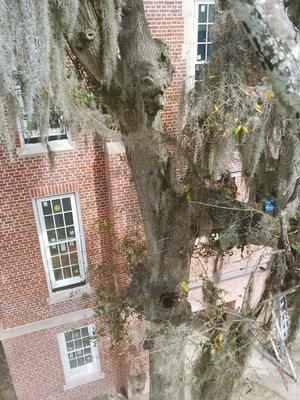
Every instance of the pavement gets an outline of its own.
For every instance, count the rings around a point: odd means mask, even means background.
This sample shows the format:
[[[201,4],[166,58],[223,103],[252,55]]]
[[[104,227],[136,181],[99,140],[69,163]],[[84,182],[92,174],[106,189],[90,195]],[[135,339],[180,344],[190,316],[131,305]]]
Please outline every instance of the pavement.
[[[0,343],[0,400],[17,400],[17,398],[14,390],[13,387],[10,375],[5,356],[3,348],[1,342]]]
[[[242,382],[236,390],[231,400],[300,400],[300,334],[299,334],[290,351],[291,356],[296,373],[297,381],[292,378],[290,369],[281,365],[260,346],[255,346],[252,351],[242,378]]]

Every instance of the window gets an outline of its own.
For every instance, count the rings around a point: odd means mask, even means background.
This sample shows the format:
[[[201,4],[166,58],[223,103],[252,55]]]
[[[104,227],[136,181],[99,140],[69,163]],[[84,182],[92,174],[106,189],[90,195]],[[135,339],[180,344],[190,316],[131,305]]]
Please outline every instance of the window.
[[[202,64],[208,62],[211,56],[212,52],[212,39],[211,34],[213,25],[214,17],[215,0],[199,1],[199,0],[195,2],[195,30],[196,28],[195,37],[196,37],[195,44],[196,63],[195,68],[196,75],[200,69]]]
[[[84,283],[85,279],[85,272],[82,245],[82,237],[79,222],[78,208],[75,194],[62,195],[46,198],[42,198],[36,199],[36,203],[38,215],[41,245],[44,257],[44,261],[49,277],[52,291],[78,284]]]
[[[43,145],[37,123],[35,122],[28,123],[26,114],[24,108],[24,102],[20,84],[16,84],[15,88],[21,112],[19,118],[19,128],[21,144],[23,151],[19,151],[20,154],[41,153],[48,151],[47,147]],[[72,150],[74,147],[68,136],[67,128],[63,121],[61,113],[57,110],[53,109],[50,112],[48,136],[47,139],[50,147],[53,151]]]
[[[97,343],[95,337],[96,332],[95,325],[89,325],[58,334],[58,338],[61,356],[66,382],[66,383],[79,378],[89,377],[91,378],[96,376],[100,377],[100,363]]]

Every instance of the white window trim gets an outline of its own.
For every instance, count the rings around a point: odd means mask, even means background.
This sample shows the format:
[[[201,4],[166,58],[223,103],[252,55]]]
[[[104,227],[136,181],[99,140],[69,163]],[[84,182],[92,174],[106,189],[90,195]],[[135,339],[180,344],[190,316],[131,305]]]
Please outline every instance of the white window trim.
[[[50,151],[57,152],[72,151],[77,148],[76,143],[72,139],[71,133],[68,130],[67,134],[68,138],[64,139],[48,141],[48,146],[44,143],[25,143],[24,135],[24,131],[27,126],[27,122],[22,118],[21,114],[17,120],[17,125],[20,141],[21,147],[17,148],[17,152],[18,156],[30,156],[40,154],[46,154]],[[19,104],[20,110],[24,110],[24,102],[21,93],[20,85],[16,85],[16,89],[17,97]],[[55,133],[57,129],[49,128],[49,132]]]
[[[90,296],[94,294],[94,290],[93,289],[90,285],[89,283],[84,284],[84,285],[69,289],[62,290],[57,292],[51,293],[47,299],[47,304],[51,305],[70,300],[74,300],[82,298],[86,295],[86,296]]]
[[[75,142],[73,142],[71,138],[67,139],[57,140],[48,142],[48,146],[43,143],[34,143],[28,144],[22,143],[22,137],[21,140],[21,147],[18,148],[17,151],[18,156],[23,157],[37,155],[41,155],[49,153],[49,150],[55,153],[64,152],[68,152],[73,151],[77,149]]]
[[[88,364],[77,368],[72,370],[69,365],[68,353],[66,345],[65,334],[66,331],[62,332],[57,335],[61,358],[65,379],[64,390],[68,390],[77,387],[94,381],[99,379],[103,379],[105,376],[101,371],[100,359],[99,354],[98,345],[96,339],[92,340],[91,352],[93,361],[92,364]],[[91,337],[95,336],[96,329],[94,323],[89,325],[82,325],[88,327],[89,333]]]
[[[67,292],[69,296],[76,288],[71,289],[67,286],[85,281],[86,281],[85,285],[82,285],[83,291],[87,288],[87,263],[84,239],[84,235],[79,198],[78,192],[70,192],[52,196],[32,198],[35,218],[42,256],[47,284],[50,297],[48,301],[49,304],[69,299],[60,293]],[[52,199],[66,197],[71,196],[73,200],[71,200],[74,222],[76,221],[77,226],[76,231],[78,235],[78,256],[80,263],[80,275],[78,279],[70,278],[72,280],[63,280],[60,284],[53,286],[55,282],[53,274],[53,269],[51,266],[51,258],[49,254],[49,250],[47,247],[48,240],[44,225],[43,216],[41,206],[42,201],[46,201],[48,199]],[[53,290],[58,288],[62,289],[58,292],[53,292]],[[66,287],[66,289],[62,288]]]
[[[198,35],[198,6],[201,4],[205,5],[208,4],[215,4],[215,0],[195,0],[194,9],[194,56],[193,58],[194,62],[194,71],[197,64],[204,64],[208,62],[206,60],[202,61],[198,61],[197,58]],[[195,76],[195,71],[194,74]]]

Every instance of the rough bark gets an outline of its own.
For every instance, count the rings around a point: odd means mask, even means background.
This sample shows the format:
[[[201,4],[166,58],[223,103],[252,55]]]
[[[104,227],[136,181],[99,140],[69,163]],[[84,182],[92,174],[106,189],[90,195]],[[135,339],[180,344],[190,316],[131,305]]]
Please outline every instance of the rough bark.
[[[289,18],[284,7],[282,0],[229,0],[229,3],[233,8],[237,16],[244,26],[248,36],[257,50],[263,66],[271,80],[275,90],[279,95],[282,101],[290,111],[292,115],[297,121],[298,128],[299,128],[300,108],[300,72],[299,68],[300,56],[300,35],[298,30]]]
[[[191,229],[190,208],[185,201],[183,205],[172,184],[171,173],[171,158],[165,146],[157,115],[164,104],[164,91],[171,81],[173,69],[168,58],[165,45],[158,40],[153,39],[150,35],[141,0],[128,0],[123,3],[119,40],[120,55],[115,76],[108,85],[103,79],[103,67],[101,61],[101,30],[97,28],[102,12],[89,1],[82,1],[79,19],[74,37],[70,47],[91,76],[101,85],[102,93],[106,107],[119,122],[129,164],[137,191],[147,240],[148,260],[139,276],[143,276],[143,280],[137,283],[142,291],[132,290],[131,303],[137,307],[142,307],[147,320],[153,323],[177,324],[187,319],[189,308],[187,303],[178,301],[181,289],[181,282],[188,279],[188,270],[191,251],[194,239]],[[182,399],[183,397],[175,382],[177,377],[166,379],[167,371],[161,372],[163,365],[175,360],[172,355],[158,353],[153,356],[150,351],[151,399]],[[183,364],[179,362],[179,373],[183,374]],[[87,32],[92,34],[87,39]]]

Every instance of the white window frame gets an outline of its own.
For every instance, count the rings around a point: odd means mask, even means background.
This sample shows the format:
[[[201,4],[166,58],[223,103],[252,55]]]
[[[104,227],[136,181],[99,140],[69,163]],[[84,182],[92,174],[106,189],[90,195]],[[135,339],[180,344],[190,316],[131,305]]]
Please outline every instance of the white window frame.
[[[50,294],[56,293],[55,289],[59,289],[63,290],[64,286],[68,290],[70,286],[85,282],[87,278],[87,266],[85,252],[84,240],[82,223],[80,215],[80,210],[79,197],[77,193],[67,193],[59,195],[35,198],[33,202],[37,225],[43,261],[46,273],[46,276],[48,287]],[[77,277],[73,277],[59,281],[55,281],[50,251],[48,238],[43,214],[42,205],[43,202],[57,199],[62,199],[65,198],[70,198],[72,210],[72,214],[74,223],[75,237],[77,247],[78,263],[80,271],[80,275]]]
[[[75,150],[75,145],[72,139],[69,131],[66,132],[67,138],[60,139],[48,141],[48,146],[44,143],[40,142],[34,143],[25,143],[25,136],[28,129],[27,122],[24,110],[24,102],[21,91],[21,86],[16,83],[15,88],[20,109],[20,114],[17,121],[17,125],[20,139],[21,148],[17,149],[18,155],[22,156],[48,153],[49,148],[55,152]],[[48,135],[50,137],[59,134],[60,128],[49,128]],[[38,131],[32,131],[32,137],[38,137],[39,135]]]
[[[198,48],[198,15],[199,5],[206,5],[210,4],[214,5],[216,4],[215,0],[195,0],[194,9],[194,76],[195,74],[195,69],[196,65],[199,65],[204,64],[208,62],[206,58],[206,60],[197,60]],[[213,42],[209,42],[207,43],[211,43]],[[213,23],[210,24],[213,25]]]
[[[95,324],[89,324],[87,325],[83,325],[77,328],[68,330],[60,333],[57,335],[61,359],[65,378],[66,386],[65,384],[64,389],[68,389],[105,377],[101,372],[100,360],[98,346],[96,338],[96,329]],[[89,335],[91,339],[91,347],[92,363],[71,369],[69,362],[67,346],[65,337],[65,333],[72,331],[76,329],[81,329],[86,327],[88,328]]]

